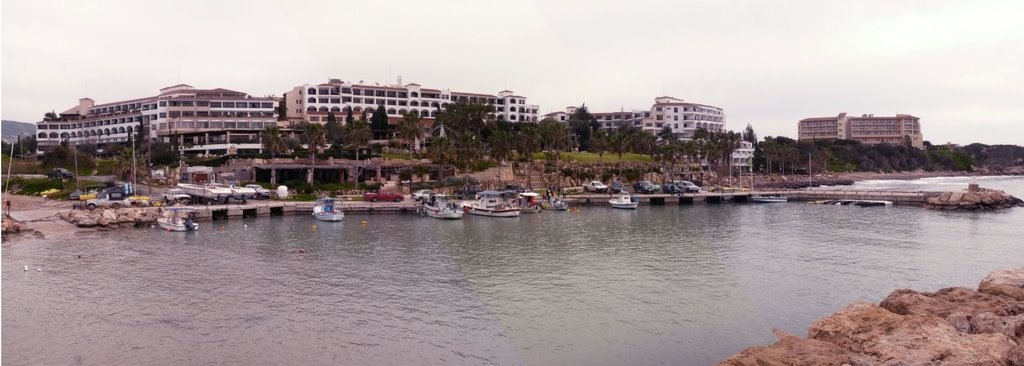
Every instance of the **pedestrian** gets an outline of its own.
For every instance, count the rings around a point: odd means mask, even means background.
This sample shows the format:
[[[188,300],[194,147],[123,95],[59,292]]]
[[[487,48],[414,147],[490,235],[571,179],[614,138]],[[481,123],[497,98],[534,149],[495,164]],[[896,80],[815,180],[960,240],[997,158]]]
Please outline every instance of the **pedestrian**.
[[[11,206],[11,202],[8,198],[5,203],[6,207],[5,212],[5,216],[10,217]]]

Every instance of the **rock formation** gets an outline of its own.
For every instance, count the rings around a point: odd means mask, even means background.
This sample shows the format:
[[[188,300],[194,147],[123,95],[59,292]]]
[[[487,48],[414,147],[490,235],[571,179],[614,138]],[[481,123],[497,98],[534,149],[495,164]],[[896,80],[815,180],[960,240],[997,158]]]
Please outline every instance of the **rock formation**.
[[[79,227],[92,228],[92,227],[113,228],[128,226],[138,226],[152,224],[164,213],[169,212],[157,207],[148,207],[134,208],[129,208],[86,210],[67,210],[58,212],[58,217]]]
[[[723,361],[718,365],[1003,365],[1024,366],[1024,268],[993,271],[980,283],[978,291],[967,288],[948,288],[932,293],[901,289],[894,291],[877,306],[863,302],[851,304],[832,315],[818,320],[810,327],[807,338],[803,339],[776,331],[779,341],[771,346],[749,348]]]
[[[977,189],[973,189],[965,192],[944,192],[928,198],[925,205],[926,208],[938,210],[991,210],[1004,209],[1019,206],[1024,207],[1024,201],[1000,190]]]

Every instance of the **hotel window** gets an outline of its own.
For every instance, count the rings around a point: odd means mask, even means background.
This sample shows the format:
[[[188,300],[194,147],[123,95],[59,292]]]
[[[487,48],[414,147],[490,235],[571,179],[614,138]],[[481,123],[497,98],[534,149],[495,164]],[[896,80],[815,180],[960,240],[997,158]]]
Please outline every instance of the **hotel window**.
[[[269,102],[265,102],[261,103],[262,108],[273,108],[273,103]]]
[[[331,98],[330,100],[330,104],[331,103],[337,104],[340,103],[340,98]]]
[[[344,103],[348,103],[352,102],[352,98],[350,97],[343,97],[342,100]]]
[[[166,102],[167,101],[159,101],[159,106],[164,107],[167,105]]]
[[[226,108],[233,108],[235,107],[235,103],[233,102],[223,102],[223,107]]]
[[[159,115],[160,118],[165,118],[167,117],[167,113],[165,112],[160,112]]]
[[[673,116],[673,119],[676,121],[678,121],[678,116],[676,115],[677,116]]]
[[[376,92],[375,90],[375,96],[382,97],[386,96],[385,95],[385,92],[381,90],[377,90]]]
[[[353,89],[352,92],[353,95],[362,95],[362,90],[358,89]]]
[[[660,111],[659,112],[663,110],[662,107],[656,107],[656,111]]]
[[[210,102],[210,107],[213,108],[220,108],[222,107],[222,103],[220,102]]]
[[[343,94],[352,94],[352,89],[350,88],[342,88],[341,90]]]

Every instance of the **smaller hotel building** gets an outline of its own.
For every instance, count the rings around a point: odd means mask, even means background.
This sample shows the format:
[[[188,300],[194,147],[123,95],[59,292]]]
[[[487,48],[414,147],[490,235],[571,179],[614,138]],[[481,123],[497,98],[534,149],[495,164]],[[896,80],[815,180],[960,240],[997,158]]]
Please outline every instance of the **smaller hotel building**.
[[[865,144],[903,144],[906,137],[909,137],[912,146],[919,149],[924,149],[923,140],[920,125],[920,118],[907,114],[898,114],[894,116],[881,116],[877,117],[872,114],[864,114],[859,117],[852,117],[843,112],[834,117],[817,117],[801,119],[798,123],[798,139],[804,141],[822,139],[842,139],[855,140]]]
[[[669,96],[655,97],[655,103],[647,110],[633,110],[629,112],[590,112],[603,129],[614,129],[627,126],[637,127],[653,134],[659,133],[663,128],[667,127],[680,139],[691,139],[696,129],[705,129],[709,131],[725,131],[725,115],[721,108],[708,105],[690,102]],[[546,114],[544,117],[566,122],[576,111],[576,107],[567,107],[565,112],[560,111]]]
[[[427,88],[415,83],[400,85],[368,85],[361,82],[355,83],[331,78],[327,83],[296,86],[284,94],[284,102],[287,109],[286,115],[289,122],[293,124],[305,122],[326,123],[328,114],[333,113],[339,122],[343,123],[350,108],[357,119],[364,112],[373,113],[379,105],[384,105],[390,121],[393,125],[407,113],[411,113],[431,121],[436,117],[439,111],[450,103],[462,101],[487,103],[495,107],[494,119],[512,122],[538,122],[538,106],[527,102],[527,98],[508,90],[493,94],[462,92],[440,89]]]

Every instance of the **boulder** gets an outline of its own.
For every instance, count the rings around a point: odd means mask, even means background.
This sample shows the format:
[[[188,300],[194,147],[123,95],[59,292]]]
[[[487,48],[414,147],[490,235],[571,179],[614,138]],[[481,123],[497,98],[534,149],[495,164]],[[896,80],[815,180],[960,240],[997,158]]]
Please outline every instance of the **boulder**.
[[[901,289],[893,291],[878,306],[899,315],[934,315],[945,319],[955,312],[962,312],[968,317],[981,313],[991,313],[1001,316],[1024,314],[1024,303],[1005,297],[982,293],[980,293],[972,289],[960,287],[942,289],[934,293],[920,292],[908,289]]]
[[[769,346],[751,347],[719,363],[720,366],[803,365],[842,365],[850,361],[851,353],[835,344],[812,339],[802,339],[796,336],[777,330],[773,330],[779,341]]]
[[[102,212],[102,218],[112,222],[117,220],[117,214],[114,210],[108,209],[104,209]]]
[[[960,202],[961,205],[974,205],[979,203],[982,201],[980,195],[975,192],[969,192],[964,194]]]
[[[96,220],[96,223],[100,226],[105,227],[109,226],[112,222],[111,220],[104,216]]]
[[[808,338],[834,343],[856,354],[857,363],[885,365],[1005,365],[1008,351],[1017,344],[1004,334],[967,334],[959,332],[947,321],[934,315],[899,315],[869,303],[860,302],[849,305],[838,312],[813,323],[808,332]]]
[[[1010,297],[1019,301],[1024,301],[1024,268],[1013,268],[993,271],[984,278],[979,285],[978,292],[995,295]]]
[[[1024,366],[1024,344],[1019,344],[1014,347],[1008,352],[1007,357],[1008,364],[1012,366]]]
[[[82,227],[89,228],[94,227],[98,225],[97,221],[91,218],[84,218],[84,219],[77,221],[76,224],[78,227]]]
[[[1013,339],[1019,344],[1024,344],[1024,315],[1008,316],[1001,316],[991,313],[986,312],[975,315],[970,319],[971,333],[999,333],[1004,334]]]

